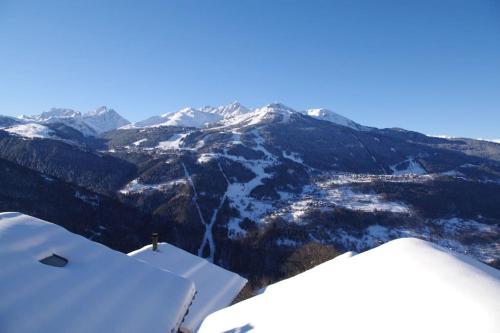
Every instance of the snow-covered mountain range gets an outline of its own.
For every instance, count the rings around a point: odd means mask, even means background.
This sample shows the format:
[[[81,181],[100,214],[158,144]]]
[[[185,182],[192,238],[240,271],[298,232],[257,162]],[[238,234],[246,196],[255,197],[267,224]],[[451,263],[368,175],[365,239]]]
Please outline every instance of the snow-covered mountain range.
[[[310,109],[301,111],[297,111],[280,103],[273,103],[253,110],[245,107],[238,102],[234,102],[230,104],[217,107],[207,106],[198,109],[190,107],[174,112],[152,117],[123,127],[124,129],[166,126],[171,126],[192,127],[201,128],[209,126],[215,126],[218,122],[227,125],[245,121],[247,119],[253,119],[253,123],[265,118],[267,114],[275,112],[301,113],[318,119],[328,121],[340,125],[349,127],[358,130],[367,129],[369,128],[360,125],[332,111],[325,109]]]
[[[46,218],[62,224],[75,220],[74,231],[119,249],[149,241],[150,230],[161,230],[166,240],[245,276],[257,286],[263,279],[283,279],[284,264],[291,254],[311,242],[334,247],[340,251],[364,251],[392,239],[409,236],[421,238],[472,256],[491,265],[500,265],[498,258],[500,240],[500,144],[461,138],[438,138],[402,129],[382,129],[367,127],[325,109],[296,110],[280,103],[273,103],[254,109],[247,108],[236,102],[222,107],[189,108],[130,124],[106,108],[85,115],[69,110],[52,110],[41,115],[21,118],[0,117],[0,182],[3,192],[0,198],[0,209],[22,211],[34,215],[43,213]],[[80,211],[87,211],[97,223],[84,222],[91,216],[79,216]],[[48,190],[62,193],[55,198],[47,194]]]
[[[30,116],[24,115],[18,118],[21,123],[34,123],[43,125],[45,124],[62,123],[77,130],[86,136],[95,135],[121,127],[129,124],[129,121],[124,118],[112,109],[108,109],[105,105],[96,109],[83,114],[81,112],[70,109],[58,108],[53,108],[38,115],[34,115]]]
[[[153,116],[143,120],[131,123],[115,111],[104,106],[83,114],[72,109],[62,108],[54,108],[40,114],[28,116],[24,115],[17,118],[1,116],[0,127],[7,127],[15,125],[36,124],[43,125],[61,123],[73,128],[87,136],[95,136],[119,128],[126,129],[170,126],[202,128],[221,123],[227,125],[245,121],[245,119],[254,119],[253,122],[266,118],[266,114],[276,112],[302,113],[317,119],[328,121],[336,124],[358,130],[366,130],[370,128],[358,124],[351,120],[327,109],[312,109],[297,111],[279,103],[275,103],[251,110],[237,102],[217,107],[207,106],[200,108],[187,107],[175,112],[168,113],[158,116]],[[26,128],[38,128],[40,133],[41,126],[30,126],[9,129],[13,134],[17,131],[21,134],[30,135]],[[48,127],[43,131],[48,132]]]

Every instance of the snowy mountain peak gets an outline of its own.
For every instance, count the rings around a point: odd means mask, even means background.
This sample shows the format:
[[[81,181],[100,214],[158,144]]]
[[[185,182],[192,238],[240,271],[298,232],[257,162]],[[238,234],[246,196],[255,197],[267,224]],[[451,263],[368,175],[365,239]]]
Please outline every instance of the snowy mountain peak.
[[[68,118],[76,118],[81,117],[81,113],[72,109],[66,108],[52,108],[48,111],[45,111],[38,115],[33,115],[29,116],[25,115],[20,116],[19,119],[30,121],[37,121],[41,122],[45,121],[49,121],[53,119]]]
[[[209,106],[205,106],[199,109],[191,107],[186,107],[175,112],[171,113],[167,113],[160,116],[154,116],[142,121],[140,121],[126,127],[126,128],[133,127],[137,128],[146,127],[174,126],[187,127],[195,127],[200,128],[227,118],[235,117],[252,112],[249,109],[243,106],[238,102],[234,102],[230,104],[217,107]]]
[[[226,118],[229,117],[237,116],[251,112],[251,110],[250,110],[237,101],[236,101],[226,105],[220,106],[218,107],[206,106],[200,110],[202,111],[211,113],[218,114]]]
[[[254,111],[256,114],[261,116],[267,119],[275,118],[277,115],[289,118],[291,116],[289,115],[297,114],[298,112],[290,107],[287,106],[281,103],[272,103],[260,108],[259,108]]]
[[[277,111],[296,112],[298,112],[297,111],[287,106],[282,103],[277,102],[271,103],[260,109],[266,109],[276,111]]]
[[[324,108],[317,108],[313,109],[304,110],[303,113],[314,118],[327,121],[343,126],[349,127],[356,130],[361,130],[365,128],[365,127],[358,124],[351,120],[332,111]]]
[[[228,105],[226,106],[229,107],[237,108],[242,106],[240,102],[238,101],[234,101]]]
[[[110,113],[116,113],[116,111],[112,109],[108,109],[108,107],[106,106],[102,106],[94,110],[90,111],[85,114],[85,116],[95,116],[104,114],[109,112]]]
[[[208,112],[200,110],[190,107],[186,107],[176,112],[172,113],[163,114],[162,116],[158,116],[149,118],[144,121],[138,122],[133,125],[135,127],[152,127],[169,126],[192,127],[204,127],[206,124],[218,121],[223,117],[215,113]]]
[[[236,101],[226,106],[222,106],[218,108],[219,112],[218,113],[224,116],[236,116],[244,114],[251,112],[250,110]]]
[[[82,115],[82,113],[68,108],[53,108],[38,115],[28,116],[24,115],[17,118],[27,123],[43,124],[54,123],[62,123],[79,131],[86,136],[93,135],[118,128],[119,127],[129,124],[129,122],[117,113],[115,110],[103,106]]]
[[[208,105],[201,108],[186,107],[178,111],[148,118],[125,127],[132,128],[167,126],[173,126],[194,127],[201,128],[221,121],[222,126],[233,126],[238,124],[243,126],[254,125],[264,122],[275,121],[285,122],[294,116],[304,114],[319,119],[331,122],[358,130],[362,130],[366,128],[332,111],[325,109],[311,109],[300,112],[280,102],[274,102],[253,110],[247,108],[237,101],[235,101],[227,105],[216,107]]]
[[[251,126],[277,121],[284,123],[290,120],[291,115],[298,114],[295,110],[283,104],[279,103],[272,103],[260,108],[255,109],[254,111],[248,112],[232,117],[225,117],[221,124],[224,126],[238,126],[242,127]]]
[[[98,133],[106,132],[126,125],[130,124],[130,122],[117,113],[114,109],[109,109],[105,106],[103,106],[98,108],[83,115],[83,121],[94,130]]]

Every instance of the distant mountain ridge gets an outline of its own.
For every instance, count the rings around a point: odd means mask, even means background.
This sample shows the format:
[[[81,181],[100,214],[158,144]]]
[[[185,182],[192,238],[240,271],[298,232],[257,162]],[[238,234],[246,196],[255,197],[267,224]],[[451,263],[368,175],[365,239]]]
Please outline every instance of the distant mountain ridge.
[[[217,107],[207,106],[200,108],[187,107],[175,112],[164,114],[160,116],[154,116],[138,122],[125,126],[124,129],[131,128],[160,127],[158,126],[176,126],[202,128],[209,126],[215,126],[216,123],[220,122],[224,124],[240,121],[254,117],[265,117],[265,114],[271,112],[278,112],[301,113],[314,118],[331,122],[343,126],[358,130],[366,130],[370,128],[358,124],[355,122],[328,109],[311,109],[299,111],[293,109],[280,103],[272,103],[262,107],[254,109],[250,109],[235,100],[235,102]]]
[[[88,200],[96,195],[110,198],[152,218],[155,228],[171,243],[246,276],[257,286],[262,279],[279,279],[286,276],[283,265],[292,252],[312,242],[334,247],[340,251],[354,250],[360,252],[392,239],[407,236],[418,237],[467,254],[492,265],[499,265],[497,241],[500,233],[500,144],[477,140],[435,138],[416,132],[394,128],[381,129],[364,126],[326,109],[296,110],[280,103],[272,103],[256,109],[249,109],[236,102],[220,107],[187,108],[97,134],[89,122],[83,122],[85,115],[67,110],[52,111],[33,121],[0,116],[0,160],[6,161],[3,189],[7,183],[12,190],[8,193],[0,192],[0,202],[9,207],[21,198],[44,198],[44,175],[82,189],[67,191],[42,207],[48,215],[59,216],[61,211],[75,214],[64,206],[78,207],[76,199],[109,206],[105,201]],[[24,171],[15,172],[17,167],[37,173],[40,186],[32,190],[27,186],[16,191],[16,184],[23,180]],[[94,134],[86,136],[74,128],[75,122],[92,128]],[[95,235],[95,240],[110,244],[122,241]],[[109,110],[101,109],[87,116],[96,117],[109,114]],[[33,210],[26,200],[16,210]],[[140,232],[140,240],[149,238],[149,230]],[[97,206],[107,212],[110,208]]]
[[[60,108],[53,108],[38,115],[29,116],[25,115],[19,117],[18,120],[23,123],[32,123],[43,124],[62,123],[79,131],[86,136],[95,135],[124,126],[130,123],[130,122],[117,113],[115,110],[103,106],[83,114],[80,112],[72,109]]]

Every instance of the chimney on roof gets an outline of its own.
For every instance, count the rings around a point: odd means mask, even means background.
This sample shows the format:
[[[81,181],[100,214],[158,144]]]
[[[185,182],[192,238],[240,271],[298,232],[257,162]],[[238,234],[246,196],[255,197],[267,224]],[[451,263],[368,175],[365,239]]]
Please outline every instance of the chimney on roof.
[[[157,251],[158,249],[158,233],[153,233],[152,236],[152,245],[153,251]]]

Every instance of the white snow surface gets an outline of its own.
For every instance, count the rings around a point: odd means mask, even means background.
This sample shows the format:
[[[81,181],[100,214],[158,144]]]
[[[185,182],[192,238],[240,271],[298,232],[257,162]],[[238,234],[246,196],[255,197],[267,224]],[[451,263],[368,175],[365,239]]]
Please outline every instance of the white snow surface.
[[[225,118],[242,115],[251,112],[249,109],[239,103],[239,102],[236,101],[232,103],[231,104],[217,107],[207,106],[201,109],[203,111],[220,115]]]
[[[205,319],[199,333],[240,332],[381,332],[387,333],[412,332],[474,332],[489,333],[500,332],[500,271],[466,256],[450,252],[434,244],[413,238],[401,238],[355,256],[336,258],[301,274],[270,286],[261,294],[214,313]]]
[[[310,109],[303,111],[303,113],[314,118],[327,121],[343,126],[351,128],[358,131],[364,129],[365,127],[358,124],[351,120],[332,111],[327,109],[321,108],[315,109]]]
[[[282,153],[284,158],[290,159],[291,160],[297,163],[302,164],[304,163],[302,157],[301,159],[300,154],[293,152],[283,151]]]
[[[181,276],[194,282],[197,292],[189,311],[181,326],[182,332],[195,332],[199,327],[203,319],[208,315],[229,305],[239,293],[246,283],[247,280],[208,261],[169,244],[165,243],[160,243],[157,252],[152,250],[151,244],[129,254],[129,256],[161,269],[166,270],[176,275]]]
[[[238,102],[234,102],[230,104],[217,107],[207,106],[199,109],[190,107],[182,109],[178,111],[164,114],[160,116],[154,116],[138,122],[126,126],[123,128],[138,128],[151,127],[170,126],[191,127],[202,128],[208,125],[219,121],[225,118],[229,118],[242,115],[250,112],[250,110],[242,105]]]
[[[246,113],[236,116],[225,118],[218,123],[223,127],[246,127],[258,125],[278,119],[283,123],[285,123],[289,121],[292,114],[298,113],[291,108],[280,103],[273,103],[265,106],[261,108],[258,108],[251,112]]]
[[[491,139],[485,138],[479,138],[476,140],[491,142],[500,144],[500,139],[493,139],[489,138]]]
[[[119,192],[126,195],[138,193],[143,193],[153,191],[164,191],[170,189],[175,186],[186,184],[187,180],[183,178],[172,180],[167,182],[152,184],[147,184],[141,183],[139,179],[135,179],[130,182],[123,187]]]
[[[411,207],[401,202],[395,201],[388,201],[378,194],[369,192],[365,193],[355,191],[355,189],[348,184],[353,184],[357,181],[362,182],[369,182],[368,178],[350,179],[345,175],[329,178],[315,182],[305,187],[302,193],[298,195],[292,194],[286,195],[284,204],[270,214],[269,218],[280,217],[290,222],[297,223],[301,223],[309,221],[308,217],[310,213],[316,210],[325,211],[330,211],[337,207],[341,207],[352,210],[367,212],[383,211],[395,213],[412,213]]]
[[[205,228],[205,232],[201,243],[198,250],[198,256],[202,257],[204,250],[205,246],[208,246],[208,259],[213,263],[215,252],[216,252],[215,243],[213,239],[212,229],[218,212],[227,196],[225,194],[220,201],[219,207],[212,212],[212,216],[208,222],[204,217],[202,213],[201,209],[198,203],[198,192],[196,188],[192,178],[185,164],[182,163],[184,173],[193,192],[192,201],[195,206],[201,223]]]
[[[166,271],[155,268],[101,245],[74,234],[57,225],[20,213],[0,213],[0,332],[115,332],[119,333],[128,332],[176,332],[195,292],[194,284],[189,280]],[[70,261],[65,267],[55,267],[42,264],[39,260],[56,253]]]
[[[23,115],[18,118],[28,123],[43,124],[47,124],[59,122],[62,123],[79,131],[86,136],[93,135],[112,130],[123,126],[129,124],[129,122],[112,109],[108,109],[105,105],[101,107],[83,114],[81,112],[70,109],[62,108],[53,108],[38,115],[29,116]]]
[[[175,112],[166,114],[159,116],[154,116],[147,119],[124,127],[125,128],[135,128],[158,127],[168,126],[189,127],[201,128],[210,123],[217,122],[224,117],[216,113],[208,112],[193,108],[185,108]]]
[[[410,156],[405,160],[401,162],[390,167],[393,173],[393,175],[401,175],[410,174],[423,175],[427,173],[425,169],[412,157]]]
[[[163,141],[159,142],[156,148],[164,150],[176,149],[180,149],[182,145],[185,138],[189,133],[176,133],[171,136],[168,141]]]
[[[439,134],[437,135],[428,135],[426,136],[440,138],[444,139],[448,139],[452,140],[455,139],[459,139],[463,137],[450,136],[450,135]],[[485,141],[495,143],[499,143],[500,145],[500,138],[485,138],[479,137],[481,138],[468,138],[471,139],[482,141]]]
[[[4,130],[8,132],[22,137],[31,139],[36,138],[47,138],[56,139],[58,138],[53,131],[46,126],[40,124],[32,123],[28,123],[26,124],[22,124],[9,127],[4,129]]]
[[[136,147],[140,145],[142,143],[147,141],[148,140],[147,138],[143,138],[143,139],[138,140],[132,143],[132,145],[136,146]]]
[[[123,128],[138,128],[164,126],[176,126],[201,128],[212,125],[225,127],[228,126],[236,126],[243,127],[256,125],[276,119],[278,117],[283,122],[288,122],[292,114],[304,114],[319,119],[328,121],[339,125],[348,127],[357,130],[366,130],[370,128],[358,124],[353,121],[334,112],[326,109],[311,109],[300,112],[280,103],[272,103],[262,107],[251,110],[242,105],[238,102],[234,102],[230,104],[217,107],[207,106],[200,108],[196,108],[188,107],[175,112],[153,117],[126,126]]]
[[[45,111],[38,115],[29,116],[25,115],[18,117],[23,120],[32,121],[43,122],[55,119],[70,118],[81,118],[81,113],[72,109],[64,108],[52,108],[48,111]]]
[[[181,110],[174,113],[162,115],[162,122],[161,122],[152,126],[170,126],[193,127],[200,128],[206,125],[217,121],[223,118],[222,116],[214,113],[205,112],[197,109],[191,108],[185,108]]]
[[[103,106],[87,113],[82,116],[83,122],[89,126],[98,133],[106,132],[126,125],[130,123],[129,121],[125,119],[121,116],[113,109],[109,109],[105,106]]]

